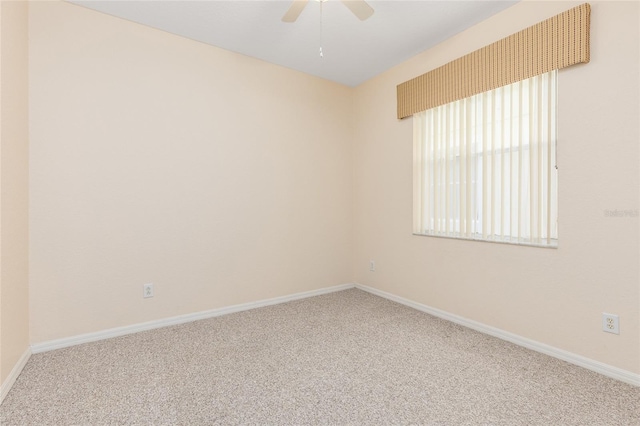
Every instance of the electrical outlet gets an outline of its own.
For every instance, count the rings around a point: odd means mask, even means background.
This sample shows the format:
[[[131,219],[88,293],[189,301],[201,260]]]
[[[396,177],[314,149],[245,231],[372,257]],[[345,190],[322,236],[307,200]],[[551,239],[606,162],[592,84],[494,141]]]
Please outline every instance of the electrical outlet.
[[[370,270],[371,272],[375,272],[375,261],[371,260],[370,261]]]
[[[610,314],[606,313],[602,313],[602,323],[603,331],[616,334],[620,334],[619,329],[619,319],[618,315]]]
[[[148,283],[143,285],[143,297],[146,298],[150,298],[154,296],[154,292],[153,285],[152,283]]]

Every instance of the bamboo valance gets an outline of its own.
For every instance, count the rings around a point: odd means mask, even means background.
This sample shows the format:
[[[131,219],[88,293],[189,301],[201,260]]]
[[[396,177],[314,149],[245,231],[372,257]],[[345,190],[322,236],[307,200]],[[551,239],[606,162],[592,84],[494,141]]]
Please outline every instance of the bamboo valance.
[[[415,113],[471,96],[554,70],[561,69],[579,63],[587,63],[590,59],[590,5],[585,3],[489,45],[397,86],[397,112],[399,120]]]

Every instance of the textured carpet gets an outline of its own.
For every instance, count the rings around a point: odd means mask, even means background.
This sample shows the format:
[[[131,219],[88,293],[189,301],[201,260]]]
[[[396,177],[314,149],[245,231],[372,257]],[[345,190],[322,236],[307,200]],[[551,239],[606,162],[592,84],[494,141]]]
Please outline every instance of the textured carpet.
[[[0,425],[209,425],[213,424],[346,425],[414,424],[437,425],[640,425],[640,389],[451,323],[358,290],[353,289],[279,305],[33,355],[0,408]]]

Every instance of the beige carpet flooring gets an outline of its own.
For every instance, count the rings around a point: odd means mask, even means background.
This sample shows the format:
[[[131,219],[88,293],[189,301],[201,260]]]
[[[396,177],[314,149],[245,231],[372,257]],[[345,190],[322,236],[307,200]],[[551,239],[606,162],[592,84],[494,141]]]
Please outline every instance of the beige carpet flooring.
[[[428,315],[355,289],[297,301],[44,353],[33,355],[0,408],[0,425],[378,425],[395,424],[454,425],[640,425],[640,389]]]

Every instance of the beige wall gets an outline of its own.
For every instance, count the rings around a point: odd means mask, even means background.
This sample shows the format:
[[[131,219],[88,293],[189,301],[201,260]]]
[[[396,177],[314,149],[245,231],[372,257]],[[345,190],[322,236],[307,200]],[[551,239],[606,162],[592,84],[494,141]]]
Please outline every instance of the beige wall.
[[[29,346],[28,279],[28,100],[28,6],[26,2],[13,2],[1,1],[0,6],[0,383],[4,383],[6,379]]]
[[[592,2],[591,63],[559,71],[559,246],[558,250],[416,236],[412,235],[412,119],[397,121],[395,111],[395,89],[396,85],[580,3],[522,2],[356,88],[355,109],[355,243],[355,281],[479,322],[636,373],[640,372],[639,286],[640,280],[639,217],[606,218],[604,210],[639,210],[639,65],[638,2]],[[621,335],[601,332],[601,312],[619,314]],[[376,261],[376,272],[368,272],[370,258]]]
[[[127,325],[351,282],[352,174],[352,93],[350,88],[66,3],[34,3],[30,9],[31,214],[31,342],[35,343]],[[142,285],[149,282],[155,283],[155,298],[142,299]]]

